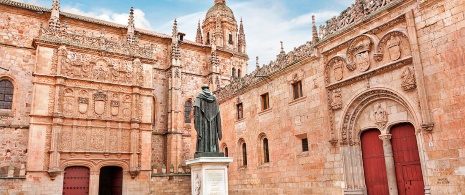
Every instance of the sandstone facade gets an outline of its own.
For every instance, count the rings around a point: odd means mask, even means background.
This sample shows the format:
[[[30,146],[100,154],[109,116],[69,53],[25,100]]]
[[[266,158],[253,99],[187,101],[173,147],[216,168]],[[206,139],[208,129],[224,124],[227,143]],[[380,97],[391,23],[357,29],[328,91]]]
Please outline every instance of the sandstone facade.
[[[217,93],[221,100],[221,110],[238,110],[234,112],[223,112],[225,134],[222,146],[236,162],[230,166],[230,192],[238,194],[425,194],[463,194],[465,159],[463,155],[464,139],[463,115],[464,81],[463,70],[465,53],[462,35],[465,30],[464,12],[465,2],[450,0],[426,1],[395,0],[391,1],[356,1],[354,5],[318,28],[313,27],[313,40],[291,52],[279,54],[277,60],[260,68]],[[264,94],[268,94],[269,108],[263,110]],[[377,157],[369,150],[380,150],[378,161],[370,161]],[[405,135],[399,139],[399,133],[411,132],[410,142]],[[300,96],[296,89],[297,85],[302,85]],[[243,113],[243,118],[239,117],[237,112]],[[406,150],[415,151],[406,155]],[[374,133],[375,137],[369,137],[369,133]]]
[[[276,60],[262,67],[257,60],[257,70],[247,75],[246,41],[242,21],[238,24],[233,13],[224,0],[215,0],[204,21],[199,25],[195,42],[185,40],[174,22],[171,36],[135,28],[131,11],[128,26],[120,25],[59,11],[59,0],[53,0],[52,10],[7,0],[0,0],[0,81],[6,80],[13,84],[12,108],[0,110],[0,193],[15,194],[62,194],[67,187],[65,177],[76,168],[86,171],[88,182],[87,191],[91,194],[98,194],[106,180],[120,177],[104,175],[106,166],[122,168],[122,194],[190,194],[190,175],[184,161],[193,158],[196,137],[190,110],[201,85],[208,82],[220,100],[224,134],[220,146],[234,161],[229,167],[229,190],[231,194],[418,194],[418,189],[425,194],[461,194],[465,188],[464,90],[465,86],[465,2],[456,0],[358,0],[350,7],[318,28],[313,25],[312,40],[289,52],[281,51]]]

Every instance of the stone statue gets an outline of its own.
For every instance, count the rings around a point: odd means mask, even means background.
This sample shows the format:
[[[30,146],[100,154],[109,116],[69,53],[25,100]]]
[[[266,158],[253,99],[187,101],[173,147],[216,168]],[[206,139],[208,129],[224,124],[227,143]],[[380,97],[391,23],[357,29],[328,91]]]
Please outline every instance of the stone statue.
[[[219,107],[216,96],[209,90],[209,86],[204,84],[202,87],[202,90],[196,98],[194,106],[194,119],[195,127],[197,134],[197,140],[195,158],[202,157],[224,157],[224,153],[219,153],[219,145],[218,140],[222,140],[221,118],[220,114]]]

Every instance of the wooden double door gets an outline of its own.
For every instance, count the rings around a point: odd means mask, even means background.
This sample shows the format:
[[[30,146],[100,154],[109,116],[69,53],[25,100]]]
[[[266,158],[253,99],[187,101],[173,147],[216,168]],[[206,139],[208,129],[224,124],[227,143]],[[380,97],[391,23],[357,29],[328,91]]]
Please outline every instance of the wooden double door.
[[[380,132],[376,129],[369,130],[362,133],[361,138],[362,152],[365,178],[367,189],[369,195],[380,195],[389,194],[389,190],[387,178],[387,171],[395,171],[397,182],[397,186],[399,195],[413,195],[424,194],[424,185],[418,149],[414,127],[410,124],[406,123],[393,126],[390,131],[392,136],[391,141],[392,149],[394,160],[395,170],[386,170],[385,159],[383,145],[383,141],[379,138]]]
[[[63,195],[84,195],[89,194],[90,170],[89,168],[80,166],[76,166],[72,167],[67,167],[64,172],[63,191]],[[123,175],[122,168],[109,166],[101,168],[100,172],[99,181],[99,188],[98,195],[121,195],[123,187]]]

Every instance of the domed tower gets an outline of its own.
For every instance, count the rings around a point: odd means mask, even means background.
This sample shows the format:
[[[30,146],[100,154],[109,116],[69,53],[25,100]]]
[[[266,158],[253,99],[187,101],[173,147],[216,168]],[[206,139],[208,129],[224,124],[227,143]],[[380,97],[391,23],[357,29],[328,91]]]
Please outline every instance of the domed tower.
[[[207,13],[204,21],[202,26],[203,38],[203,43],[207,45],[212,45],[215,41],[215,45],[219,48],[236,52],[239,52],[240,39],[241,35],[238,31],[238,25],[233,12],[226,4],[226,0],[214,0],[214,6],[209,9]],[[245,49],[244,49],[242,53],[245,53]],[[245,37],[244,40],[245,43]]]

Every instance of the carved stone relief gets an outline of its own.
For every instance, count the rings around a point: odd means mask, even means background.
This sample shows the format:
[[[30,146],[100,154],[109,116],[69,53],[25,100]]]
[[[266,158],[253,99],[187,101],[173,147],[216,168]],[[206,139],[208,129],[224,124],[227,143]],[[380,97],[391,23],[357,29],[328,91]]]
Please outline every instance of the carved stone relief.
[[[102,151],[104,150],[105,142],[105,133],[104,129],[100,128],[95,128],[97,129],[92,129],[90,144],[92,150],[97,151]]]
[[[123,84],[130,84],[143,85],[144,80],[142,64],[140,60],[138,59],[131,61],[124,60],[113,58],[87,54],[72,52],[68,52],[66,58],[62,64],[62,74],[69,77],[73,78],[88,79],[107,82]]]
[[[370,67],[370,53],[372,45],[371,41],[368,37],[362,36],[353,41],[351,45],[348,50],[349,64],[348,62],[347,67],[350,71],[355,71],[353,70],[357,69],[362,72],[367,71]]]
[[[401,50],[400,45],[401,41],[400,37],[396,36],[391,36],[389,40],[387,42],[387,49],[389,53],[390,59],[392,61],[398,60],[401,56]]]
[[[416,82],[415,75],[411,69],[409,68],[411,67],[405,67],[401,76],[402,80],[402,84],[401,85],[404,91],[409,91],[414,89],[417,87]]]
[[[331,107],[333,110],[337,110],[342,108],[343,104],[341,89],[337,89],[332,92],[332,100]]]
[[[130,152],[130,144],[131,136],[131,132],[127,130],[123,130],[122,132],[121,141],[122,139],[121,148],[122,152]]]
[[[87,131],[86,127],[78,127],[76,134],[76,150],[80,151],[84,151],[86,150],[87,136],[86,131]]]
[[[70,151],[72,149],[71,145],[72,141],[72,127],[68,126],[64,126],[62,129],[61,133],[60,146],[60,150],[66,151]]]
[[[376,105],[375,106],[375,113],[374,111],[375,122],[379,129],[383,129],[387,123],[388,122],[387,113],[383,108],[381,103]]]
[[[385,56],[389,56],[387,61],[396,61],[407,55],[410,55],[411,52],[408,38],[404,29],[395,29],[385,34],[380,41],[380,44],[378,45],[377,52],[379,56],[380,57],[374,58],[378,61],[382,61]]]
[[[104,93],[100,91],[98,92],[93,94],[94,104],[94,112],[99,115],[102,115],[105,111],[107,95]]]
[[[196,195],[200,195],[201,193],[202,179],[199,172],[197,172],[199,171],[195,172],[195,178],[194,187],[194,191]]]
[[[68,88],[64,90],[64,97],[63,108],[63,112],[64,116],[72,116],[74,112],[74,107],[75,101],[74,94],[74,90],[70,88]]]

